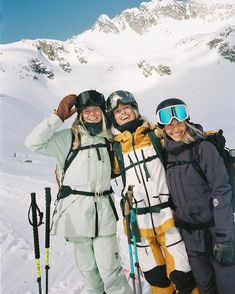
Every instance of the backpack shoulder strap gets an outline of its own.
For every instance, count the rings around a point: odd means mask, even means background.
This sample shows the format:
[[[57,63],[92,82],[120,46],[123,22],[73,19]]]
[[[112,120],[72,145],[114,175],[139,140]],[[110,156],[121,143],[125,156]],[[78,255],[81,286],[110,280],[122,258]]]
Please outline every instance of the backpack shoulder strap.
[[[72,137],[70,149],[66,158],[63,171],[63,178],[65,174],[65,173],[78,153],[80,149],[80,147],[78,147],[78,148],[74,150],[72,149],[75,137],[71,129],[71,133]],[[80,142],[80,135],[78,132],[79,140]]]
[[[114,153],[117,159],[121,174],[123,185],[125,188],[126,184],[126,180],[125,169],[123,156],[122,151],[121,144],[119,142],[115,142],[114,141],[113,146]]]
[[[202,177],[207,181],[205,174],[200,165],[200,159],[198,151],[199,145],[202,141],[207,140],[205,139],[200,139],[195,142],[191,144],[190,149],[190,158],[193,166]]]
[[[149,129],[148,134],[150,138],[154,148],[164,167],[166,166],[165,163],[165,158],[163,150],[161,146],[160,138],[157,137],[154,131],[155,130],[150,130]]]
[[[111,141],[109,141],[106,137],[105,139],[105,143],[109,154],[111,164],[112,166],[114,158],[113,145]]]
[[[117,176],[113,173],[114,157],[114,150],[113,145],[114,143],[106,138],[105,139],[105,144],[106,144],[109,156],[111,165],[111,177],[112,179],[116,177]]]

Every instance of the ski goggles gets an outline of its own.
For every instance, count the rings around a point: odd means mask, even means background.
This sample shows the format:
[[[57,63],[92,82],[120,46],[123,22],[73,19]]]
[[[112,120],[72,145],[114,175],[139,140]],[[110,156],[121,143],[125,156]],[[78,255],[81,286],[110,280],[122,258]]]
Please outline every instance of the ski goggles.
[[[181,122],[182,121],[187,120],[185,119],[189,118],[189,114],[186,106],[182,104],[180,105],[175,105],[171,106],[161,109],[157,112],[157,121],[159,124],[166,125],[170,124],[171,122],[174,118]]]
[[[81,93],[77,96],[77,108],[87,106],[100,106],[101,108],[105,108],[105,100],[103,94],[102,94],[98,92],[93,90],[89,90]]]
[[[107,109],[108,111],[112,111],[116,109],[120,103],[125,104],[131,104],[135,103],[135,101],[132,96],[127,95],[124,97],[119,96],[118,94],[114,94],[111,99],[110,98],[107,102]]]

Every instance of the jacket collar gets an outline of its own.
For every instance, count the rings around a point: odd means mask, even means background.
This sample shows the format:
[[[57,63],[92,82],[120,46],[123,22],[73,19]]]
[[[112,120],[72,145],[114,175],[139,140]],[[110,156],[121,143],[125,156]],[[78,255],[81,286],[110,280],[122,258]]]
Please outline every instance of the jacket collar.
[[[127,130],[114,136],[114,141],[120,142],[124,142],[130,140],[134,135],[134,138],[140,138],[145,135],[148,130],[150,129],[154,129],[155,127],[155,125],[150,122],[149,121],[145,119],[142,125],[137,128],[135,132],[132,133],[128,131]]]

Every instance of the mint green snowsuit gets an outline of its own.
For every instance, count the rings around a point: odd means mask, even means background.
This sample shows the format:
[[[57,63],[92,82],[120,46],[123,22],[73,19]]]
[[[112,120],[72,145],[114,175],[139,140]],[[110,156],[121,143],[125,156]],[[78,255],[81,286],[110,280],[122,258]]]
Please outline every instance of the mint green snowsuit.
[[[114,213],[111,207],[109,197],[114,197],[110,191],[109,195],[95,197],[82,195],[72,194],[58,201],[52,219],[52,234],[64,236],[73,247],[77,266],[83,277],[87,293],[103,294],[103,292],[115,294],[126,294],[133,293],[123,272],[120,262],[116,237],[116,221]],[[73,190],[100,193],[110,190],[111,169],[109,156],[107,148],[88,148],[89,149],[80,150],[66,172],[63,181],[63,185],[70,186]],[[47,155],[55,157],[58,163],[59,168],[62,172],[66,158],[71,146],[72,140],[71,129],[57,130],[64,124],[56,114],[53,114],[38,125],[26,138],[25,145],[34,151]],[[80,131],[80,146],[84,146],[106,142],[103,133],[95,136],[90,136],[81,126]]]

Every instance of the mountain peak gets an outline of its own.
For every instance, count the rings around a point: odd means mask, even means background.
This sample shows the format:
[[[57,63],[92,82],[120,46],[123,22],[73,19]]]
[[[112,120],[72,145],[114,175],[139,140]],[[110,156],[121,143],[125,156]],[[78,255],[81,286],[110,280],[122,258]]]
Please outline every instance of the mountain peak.
[[[102,14],[97,20],[95,24],[94,25],[91,30],[94,31],[100,31],[106,33],[111,33],[109,32],[118,33],[120,32],[118,28],[116,26],[114,22],[110,19],[108,15],[104,14]]]
[[[221,0],[212,0],[208,1],[204,0],[192,0],[185,2],[186,1],[166,0],[162,1],[158,0],[153,0],[149,2],[142,2],[138,8],[125,9],[121,14],[111,19],[106,15],[101,15],[92,28],[92,32],[96,30],[101,32],[118,34],[127,29],[131,29],[136,33],[141,35],[148,31],[151,27],[156,25],[161,21],[168,18],[171,18],[175,20],[181,20],[201,18],[205,21],[222,21],[231,19],[235,14],[235,0],[226,0],[226,2]]]

